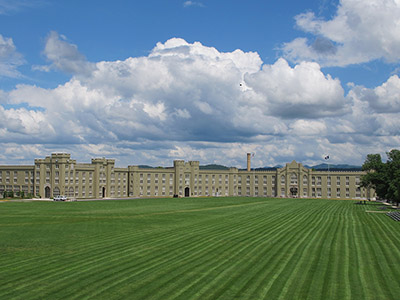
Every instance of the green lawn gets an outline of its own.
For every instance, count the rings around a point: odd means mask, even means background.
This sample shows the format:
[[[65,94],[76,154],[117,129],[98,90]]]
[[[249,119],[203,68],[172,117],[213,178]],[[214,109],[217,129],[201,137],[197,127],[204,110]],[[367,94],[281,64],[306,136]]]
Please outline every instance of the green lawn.
[[[147,199],[61,203],[56,202],[0,203],[0,299],[238,299],[400,299],[400,224],[381,213],[369,213],[365,211],[379,211],[380,204],[356,205],[354,201],[301,199],[234,198],[188,198],[184,199]]]

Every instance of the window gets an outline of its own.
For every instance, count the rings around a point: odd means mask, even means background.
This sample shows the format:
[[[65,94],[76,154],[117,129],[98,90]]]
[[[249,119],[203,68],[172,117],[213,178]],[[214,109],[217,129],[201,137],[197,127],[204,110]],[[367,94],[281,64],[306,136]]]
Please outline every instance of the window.
[[[307,185],[308,183],[308,179],[306,175],[303,175],[303,185]]]
[[[297,180],[297,175],[294,173],[292,173],[291,178],[291,184],[296,185],[297,185],[298,181]]]
[[[189,185],[190,183],[190,174],[185,174],[185,185]]]
[[[284,185],[285,183],[285,177],[283,174],[281,177],[281,184]]]
[[[329,175],[327,178],[327,185],[330,186],[331,186],[331,178]]]
[[[361,191],[360,187],[357,187],[356,190],[356,197],[359,198],[361,197]]]

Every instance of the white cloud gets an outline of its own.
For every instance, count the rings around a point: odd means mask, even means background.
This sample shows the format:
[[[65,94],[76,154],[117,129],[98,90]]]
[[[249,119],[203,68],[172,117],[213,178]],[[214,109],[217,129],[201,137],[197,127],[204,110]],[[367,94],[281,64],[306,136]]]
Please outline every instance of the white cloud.
[[[200,2],[196,1],[185,1],[183,4],[184,7],[192,7],[190,6],[204,7],[204,4]]]
[[[281,116],[285,118],[312,118],[338,115],[349,111],[344,96],[344,91],[338,79],[334,79],[328,75],[324,75],[317,63],[303,62],[293,68],[283,59],[279,59],[274,65],[264,65],[262,71],[251,74],[245,76],[246,85],[260,95],[259,107],[267,114]]]
[[[43,5],[45,1],[41,0],[0,0],[0,15],[8,14],[17,12],[25,8],[33,7],[39,5]]]
[[[351,64],[355,64],[362,63],[382,58],[389,62],[398,62],[400,58],[400,1],[396,0],[366,0],[362,1],[356,0],[341,0],[338,7],[336,15],[331,20],[323,20],[317,17],[311,12],[304,13],[296,16],[296,24],[302,30],[315,36],[315,40],[310,40],[306,38],[298,38],[284,45],[283,50],[286,58],[295,62],[300,62],[304,60],[311,61],[316,61],[325,66],[345,66]]]
[[[294,134],[301,136],[307,135],[316,136],[321,136],[325,133],[327,129],[325,124],[323,121],[307,120],[298,120],[291,124],[291,128],[292,128]]]
[[[339,162],[362,163],[364,153],[373,153],[394,147],[400,133],[397,96],[399,78],[394,76],[375,90],[352,85],[350,93],[345,97],[340,81],[323,73],[318,63],[304,62],[291,66],[283,58],[271,65],[264,65],[257,53],[238,50],[225,53],[197,42],[189,43],[182,39],[175,38],[156,45],[147,57],[132,57],[122,61],[100,61],[88,68],[73,67],[74,76],[67,82],[51,90],[29,85],[19,85],[11,92],[0,92],[1,103],[0,110],[0,159],[7,149],[13,149],[16,143],[28,145],[42,145],[38,151],[47,155],[52,151],[69,152],[78,160],[89,160],[93,156],[110,156],[117,159],[118,164],[133,164],[170,165],[175,158],[199,160],[203,163],[222,163],[232,166],[245,166],[245,152],[257,152],[257,157],[253,162],[256,167],[274,165],[294,159],[310,164],[321,159],[321,155],[328,153]],[[52,68],[56,65],[65,70],[68,61],[87,63],[75,46],[69,44],[60,35],[52,33],[56,45],[50,53],[54,54],[60,46],[59,56],[52,56]],[[366,94],[374,94],[375,103],[370,101]]]
[[[374,89],[362,88],[358,89],[362,100],[368,102],[370,107],[375,111],[382,113],[400,113],[400,79],[397,75],[393,75],[386,82],[379,86]]]
[[[11,38],[3,37],[0,33],[0,77],[4,76],[5,77],[16,77],[21,76],[17,69],[20,66],[25,62],[21,54],[17,52],[16,48]]]
[[[88,75],[94,70],[95,66],[94,64],[87,61],[84,55],[79,52],[77,46],[67,42],[66,36],[60,35],[56,31],[51,31],[46,40],[45,48],[43,52],[46,57],[52,64],[49,66],[34,66],[33,69],[44,71],[49,71],[51,68],[60,70],[67,73],[83,75]]]

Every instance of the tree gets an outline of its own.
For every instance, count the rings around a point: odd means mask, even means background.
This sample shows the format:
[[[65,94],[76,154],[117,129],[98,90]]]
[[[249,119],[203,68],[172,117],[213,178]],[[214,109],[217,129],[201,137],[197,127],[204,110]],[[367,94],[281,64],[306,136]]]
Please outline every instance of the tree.
[[[387,153],[386,153],[388,158],[387,162],[383,164],[380,154],[368,154],[366,159],[362,167],[362,170],[367,172],[361,179],[361,186],[375,189],[377,196],[381,198],[386,199],[393,202],[400,203],[400,150],[394,149]]]
[[[397,203],[398,205],[400,202],[400,150],[393,149],[388,154],[387,152],[388,157],[387,166],[387,176],[389,184],[387,195],[387,198]]]

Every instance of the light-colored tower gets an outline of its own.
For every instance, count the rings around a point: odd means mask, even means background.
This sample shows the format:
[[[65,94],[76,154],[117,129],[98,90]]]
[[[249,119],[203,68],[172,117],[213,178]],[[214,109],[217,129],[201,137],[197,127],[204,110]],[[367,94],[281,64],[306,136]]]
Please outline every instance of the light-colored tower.
[[[247,153],[247,171],[250,171],[251,169],[251,153]]]

